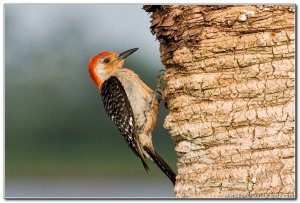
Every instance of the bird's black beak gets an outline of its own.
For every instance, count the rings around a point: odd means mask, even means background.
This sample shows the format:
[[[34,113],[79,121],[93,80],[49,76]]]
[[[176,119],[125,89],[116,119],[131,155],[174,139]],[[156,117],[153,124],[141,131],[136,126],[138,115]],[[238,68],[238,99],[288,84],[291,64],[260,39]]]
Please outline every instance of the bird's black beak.
[[[132,48],[134,49],[130,49],[119,54],[119,56],[114,60],[118,61],[122,60],[126,58],[133,53],[139,49],[137,48]]]

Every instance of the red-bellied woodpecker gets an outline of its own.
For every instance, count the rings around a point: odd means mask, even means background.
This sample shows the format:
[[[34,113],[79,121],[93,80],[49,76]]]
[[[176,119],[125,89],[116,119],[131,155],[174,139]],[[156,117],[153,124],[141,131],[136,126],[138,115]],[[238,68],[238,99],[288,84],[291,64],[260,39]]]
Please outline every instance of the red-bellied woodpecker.
[[[159,103],[156,96],[157,94],[142,81],[137,74],[123,66],[125,58],[137,50],[139,48],[135,48],[126,51],[118,55],[118,54],[111,52],[103,52],[96,55],[90,60],[89,67],[89,73],[92,79],[100,91],[105,110],[110,118],[117,126],[120,132],[130,147],[141,160],[146,171],[149,169],[145,160],[145,158],[151,159],[169,178],[175,185],[176,176],[172,169],[168,165],[155,151],[153,146],[151,134],[154,128],[157,118]]]

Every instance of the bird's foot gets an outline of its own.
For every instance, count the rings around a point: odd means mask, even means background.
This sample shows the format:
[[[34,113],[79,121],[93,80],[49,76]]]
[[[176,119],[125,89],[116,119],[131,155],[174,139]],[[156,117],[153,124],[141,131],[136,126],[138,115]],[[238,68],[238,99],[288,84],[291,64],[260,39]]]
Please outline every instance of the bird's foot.
[[[162,100],[164,100],[164,96],[163,92],[165,87],[165,80],[164,82],[165,71],[166,70],[162,69],[158,72],[156,82],[156,88],[154,93],[157,100],[159,103]]]

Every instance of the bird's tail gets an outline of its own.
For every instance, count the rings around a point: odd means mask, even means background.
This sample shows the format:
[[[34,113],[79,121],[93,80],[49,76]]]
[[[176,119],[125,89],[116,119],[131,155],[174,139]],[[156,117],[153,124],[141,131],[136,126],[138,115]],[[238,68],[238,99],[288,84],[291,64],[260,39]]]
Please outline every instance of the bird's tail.
[[[145,158],[140,157],[141,160],[144,168],[146,172],[149,172],[149,168],[147,164],[144,159]]]
[[[147,152],[154,161],[156,165],[160,168],[163,173],[165,173],[175,186],[176,178],[176,174],[174,172],[168,165],[155,151],[148,148],[149,147],[144,146],[145,151]]]

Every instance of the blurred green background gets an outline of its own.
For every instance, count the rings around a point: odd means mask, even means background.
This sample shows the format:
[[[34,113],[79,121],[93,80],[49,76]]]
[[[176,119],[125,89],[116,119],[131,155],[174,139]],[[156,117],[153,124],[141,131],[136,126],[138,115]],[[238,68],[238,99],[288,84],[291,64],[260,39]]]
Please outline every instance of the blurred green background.
[[[89,59],[98,52],[107,51],[121,52],[134,47],[139,47],[138,51],[128,58],[125,65],[133,70],[151,87],[155,86],[156,74],[163,66],[160,61],[159,52],[159,44],[150,31],[150,16],[142,9],[142,5],[131,4],[11,4],[5,4],[5,11],[5,197],[173,197],[173,186],[166,176],[153,164],[149,162],[150,171],[147,175],[140,161],[127,146],[117,129],[105,114],[99,92],[90,79],[87,70]],[[161,104],[157,126],[153,133],[154,145],[158,152],[169,164],[175,171],[176,159],[173,142],[162,125],[167,112]]]

